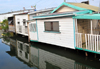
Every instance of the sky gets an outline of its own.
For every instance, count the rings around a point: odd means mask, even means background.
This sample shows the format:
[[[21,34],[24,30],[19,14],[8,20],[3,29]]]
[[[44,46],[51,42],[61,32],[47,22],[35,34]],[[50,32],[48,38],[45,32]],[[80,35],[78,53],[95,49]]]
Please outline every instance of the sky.
[[[31,5],[32,6],[36,5],[36,9],[39,10],[47,8],[57,7],[58,6],[65,1],[63,0],[0,0],[0,13],[4,13],[13,11],[22,10],[23,10],[23,6],[24,7],[27,9],[31,9]],[[90,1],[90,5],[99,6],[100,0],[88,0]],[[87,1],[85,0],[66,0],[66,2],[78,2],[79,3],[83,1]]]

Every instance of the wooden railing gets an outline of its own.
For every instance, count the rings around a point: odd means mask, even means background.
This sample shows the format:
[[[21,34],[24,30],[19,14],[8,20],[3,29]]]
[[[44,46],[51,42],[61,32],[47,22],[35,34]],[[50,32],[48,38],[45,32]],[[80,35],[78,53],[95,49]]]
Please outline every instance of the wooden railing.
[[[13,25],[9,25],[9,31],[14,32],[15,32],[15,26]]]
[[[98,53],[100,46],[100,35],[90,34],[85,34],[86,45],[86,49],[94,51],[97,51]]]
[[[76,33],[76,47],[82,48],[82,33]]]
[[[86,49],[88,50],[100,52],[100,35],[90,34],[88,34],[76,33],[76,47]],[[83,42],[83,38],[85,39]],[[85,37],[82,36],[84,35]]]

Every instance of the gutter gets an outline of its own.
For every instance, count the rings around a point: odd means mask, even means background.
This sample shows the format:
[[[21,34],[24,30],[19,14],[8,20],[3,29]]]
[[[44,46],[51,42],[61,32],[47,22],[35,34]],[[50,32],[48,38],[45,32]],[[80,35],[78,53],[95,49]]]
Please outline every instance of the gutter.
[[[68,15],[64,14],[66,15],[58,15],[46,16],[35,18],[34,16],[33,19],[40,19],[49,18],[60,17],[68,16],[72,16],[76,14],[66,14]]]

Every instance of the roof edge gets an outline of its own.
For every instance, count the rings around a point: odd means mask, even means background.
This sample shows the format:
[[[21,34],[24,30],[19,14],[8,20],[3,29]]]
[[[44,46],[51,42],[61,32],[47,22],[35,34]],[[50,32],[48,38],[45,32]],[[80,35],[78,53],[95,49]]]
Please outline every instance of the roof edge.
[[[64,2],[52,11],[50,12],[53,13],[57,10],[62,6],[64,5],[72,8],[78,10],[89,10],[84,8],[83,8],[72,5],[65,2]]]

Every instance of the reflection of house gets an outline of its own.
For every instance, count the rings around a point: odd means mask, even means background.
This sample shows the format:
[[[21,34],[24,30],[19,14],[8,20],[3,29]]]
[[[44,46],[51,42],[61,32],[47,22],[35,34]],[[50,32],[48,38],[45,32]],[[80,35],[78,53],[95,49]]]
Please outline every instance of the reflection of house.
[[[17,56],[17,47],[16,40],[12,38],[10,38],[10,51],[7,51],[7,53],[11,56]]]
[[[28,48],[30,48],[29,44],[26,39],[18,36],[14,36],[16,37],[11,37],[10,40],[10,51],[7,51],[7,53],[11,56],[17,56],[15,57],[19,59],[17,60],[21,60],[20,61],[25,63],[23,64],[27,64],[29,67],[33,67],[32,66],[29,60],[30,60],[30,49]]]
[[[49,48],[51,47],[46,48],[44,48],[48,46],[42,47],[44,46],[38,46],[38,44],[32,44],[31,47],[31,60],[30,60],[32,64],[33,62],[33,66],[34,64],[37,68],[44,69],[67,69],[65,68],[70,69],[96,69],[90,66],[87,66],[83,64],[76,61],[75,60],[77,57],[78,59],[78,55],[76,58],[76,56],[72,56],[73,54],[67,52],[65,53],[69,55],[65,56],[67,57],[59,55],[62,53],[60,51],[60,54],[58,54],[59,52],[54,49]],[[80,60],[80,61],[84,61],[82,60],[84,59]],[[69,57],[71,58],[66,58]],[[41,43],[40,45],[42,45]]]
[[[29,44],[25,43],[24,43],[21,41],[17,40],[17,44],[18,52],[17,50],[18,54],[17,57],[18,55],[18,57],[26,62],[29,62]]]
[[[92,61],[92,64],[90,60],[86,60],[85,57],[81,56],[80,56],[77,54],[76,53],[74,50],[68,50],[70,49],[64,50],[60,49],[57,47],[55,47],[51,45],[48,46],[47,44],[37,43],[31,44],[31,46],[28,44],[26,39],[20,37],[16,37],[14,38],[10,38],[10,51],[7,51],[8,54],[12,56],[16,56],[20,61],[24,62],[24,64],[26,64],[30,67],[32,67],[38,69],[67,69],[65,68],[74,69],[93,69],[97,68],[98,69],[97,67],[99,67],[99,62]],[[18,39],[15,39],[16,38]]]
[[[3,37],[2,39],[2,43],[6,43],[4,44],[10,45],[10,39],[7,37]]]

